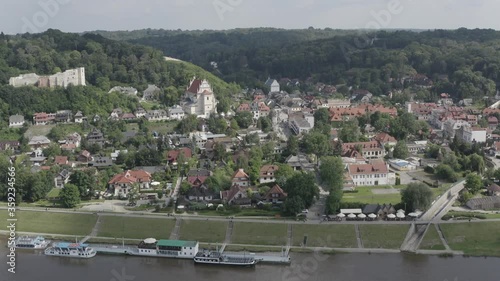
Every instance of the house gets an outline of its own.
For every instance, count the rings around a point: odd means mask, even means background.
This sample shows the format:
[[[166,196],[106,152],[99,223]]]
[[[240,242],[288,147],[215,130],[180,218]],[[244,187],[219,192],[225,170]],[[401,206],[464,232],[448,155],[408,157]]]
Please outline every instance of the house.
[[[275,184],[266,194],[264,197],[267,202],[270,202],[275,204],[278,203],[283,203],[287,197],[287,195],[279,185]]]
[[[358,154],[362,154],[365,159],[381,159],[385,157],[386,151],[384,147],[377,141],[372,141],[368,142],[346,143],[342,144],[342,156],[345,157],[352,158]]]
[[[160,95],[162,91],[160,88],[155,85],[148,85],[148,87],[145,91],[144,89],[142,100],[145,101],[154,101],[158,100]]]
[[[9,117],[9,128],[18,128],[22,127],[25,123],[24,116],[22,115],[13,115]]]
[[[57,111],[55,117],[55,122],[60,123],[71,123],[73,120],[73,115],[71,111],[72,110],[59,110],[61,111]]]
[[[47,148],[50,144],[51,142],[47,137],[43,136],[35,136],[31,138],[28,144],[31,148],[33,150],[37,148]]]
[[[417,166],[407,161],[399,159],[393,159],[388,161],[391,168],[398,171],[409,171],[414,170],[418,167]]]
[[[46,159],[47,159],[44,155],[42,149],[43,148],[36,148],[30,155],[30,162],[31,162],[36,166],[40,166],[45,163]]]
[[[116,161],[116,160],[121,153],[127,154],[128,152],[128,150],[115,150],[114,152],[110,154],[112,161]]]
[[[292,167],[294,171],[302,171],[311,172],[315,170],[315,164],[311,163],[307,156],[303,154],[299,154],[297,155],[290,155],[285,161],[286,164]]]
[[[56,115],[55,113],[48,113],[42,112],[40,113],[35,113],[33,116],[33,124],[36,125],[45,125],[53,123],[55,119]]]
[[[394,146],[397,144],[397,140],[392,136],[384,132],[377,134],[374,138],[374,140],[378,141],[381,145],[383,147],[387,146],[386,145],[390,146]]]
[[[123,115],[123,110],[120,108],[115,108],[110,114],[110,115],[109,119],[114,120],[120,120],[122,115]]]
[[[19,150],[20,146],[20,142],[18,141],[0,141],[0,151],[5,151],[9,150],[12,151]]]
[[[191,201],[203,202],[207,201],[211,201],[215,199],[215,197],[216,193],[205,185],[201,185],[199,186],[194,186],[189,190],[187,194],[187,198]]]
[[[280,84],[274,79],[268,78],[264,85],[269,91],[269,93],[273,93],[280,92]]]
[[[250,186],[250,177],[245,173],[243,169],[238,169],[234,174],[232,177],[232,183],[233,187],[235,185],[241,187],[246,187]]]
[[[307,113],[300,113],[298,114],[293,114],[289,115],[289,126],[292,131],[297,135],[302,134],[306,134],[314,128],[314,115]]]
[[[351,177],[353,181],[355,186],[373,186],[393,184],[394,183],[389,182],[389,171],[386,163],[382,161],[376,161],[369,164],[356,164],[348,165],[347,168],[349,176]]]
[[[465,125],[467,126],[462,126],[457,133],[460,138],[465,142],[470,144],[475,143],[484,143],[486,142],[487,132],[486,128],[473,127],[469,125]]]
[[[92,158],[92,159],[93,160],[88,163],[90,167],[95,167],[99,169],[102,168],[108,168],[112,166],[113,164],[112,159],[109,157],[100,156],[97,156]]]
[[[84,151],[81,151],[77,158],[77,161],[85,163],[91,162],[94,159],[91,156],[90,152],[86,150],[82,150]]]
[[[365,205],[362,210],[362,213],[366,215],[373,214],[377,215],[377,217],[381,217],[383,215],[382,206],[379,204],[367,204],[369,205]]]
[[[211,171],[204,169],[191,169],[187,174],[187,182],[193,186],[200,186],[205,183],[206,180],[212,175]]]
[[[67,169],[63,169],[60,173],[58,173],[54,179],[56,189],[57,188],[63,188],[65,184],[67,184],[69,181],[70,175],[71,175],[69,171]]]
[[[183,155],[186,161],[192,157],[192,150],[189,148],[186,147],[175,150],[172,150],[167,153],[167,160],[169,164],[173,165],[177,165],[178,157],[179,159],[180,154],[184,154]]]
[[[490,196],[492,197],[476,198],[472,199],[467,202],[466,205],[469,208],[473,210],[489,210],[500,209],[500,196]]]
[[[143,108],[142,107],[138,107],[134,113],[135,113],[136,118],[141,118],[146,116],[147,115],[147,111]]]
[[[236,184],[234,184],[229,190],[225,191],[220,191],[220,196],[223,202],[224,202],[229,205],[247,205],[251,204],[251,198],[249,198],[249,196],[248,187],[241,186]]]
[[[161,109],[159,110],[151,110],[147,112],[146,116],[145,116],[147,120],[152,122],[157,121],[164,121],[168,120],[168,115],[166,111]]]
[[[195,115],[199,118],[207,119],[211,114],[217,113],[217,101],[214,94],[211,86],[209,82],[205,80],[196,79],[196,77],[193,77],[184,95],[181,105],[185,113]]]
[[[84,119],[85,119],[81,111],[78,111],[74,116],[74,122],[77,123],[83,123]]]
[[[259,181],[261,184],[275,182],[275,172],[278,171],[279,167],[276,165],[264,165],[260,170],[260,174]]]
[[[498,118],[494,116],[490,116],[489,118],[488,116],[488,126],[491,130],[495,130],[499,124],[499,122]]]
[[[168,116],[170,120],[180,120],[184,119],[185,115],[185,113],[183,109],[179,105],[175,105],[175,106],[169,108],[168,112]]]
[[[56,156],[54,162],[54,164],[62,166],[64,165],[68,165],[69,164],[68,157],[66,156]]]
[[[139,188],[138,192],[142,189],[149,189],[151,182],[152,178],[151,174],[145,171],[141,170],[128,170],[124,172],[116,175],[108,182],[109,189],[114,190],[114,196],[126,197],[135,185]]]
[[[489,196],[500,196],[500,186],[496,184],[493,184],[487,187],[487,191]]]
[[[126,121],[132,121],[137,119],[135,115],[132,113],[125,113],[121,115],[120,119]]]
[[[92,145],[95,144],[101,147],[103,147],[104,146],[106,141],[103,134],[99,129],[95,128],[93,128],[91,132],[88,134],[86,139],[87,139],[88,144]]]
[[[60,146],[61,149],[67,151],[73,151],[78,147],[80,147],[81,142],[81,138],[80,134],[79,134],[75,132],[75,133],[68,135],[64,140],[60,140],[59,142]]]

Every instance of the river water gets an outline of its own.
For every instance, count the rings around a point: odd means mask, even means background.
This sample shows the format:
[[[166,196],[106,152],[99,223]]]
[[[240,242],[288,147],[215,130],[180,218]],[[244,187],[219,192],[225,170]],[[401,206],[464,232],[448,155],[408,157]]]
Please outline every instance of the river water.
[[[1,266],[0,281],[140,281],[175,280],[262,281],[270,280],[275,281],[287,280],[300,281],[312,280],[359,281],[493,281],[500,281],[500,258],[466,258],[462,257],[444,258],[432,256],[421,256],[398,254],[339,254],[335,255],[305,254],[292,254],[292,264],[288,266],[258,264],[255,268],[241,268],[214,266],[194,265],[192,261],[161,258],[152,258],[99,255],[89,260],[44,256],[41,251],[17,250],[16,274],[7,273],[7,249],[5,245],[5,240],[1,240],[0,259]]]

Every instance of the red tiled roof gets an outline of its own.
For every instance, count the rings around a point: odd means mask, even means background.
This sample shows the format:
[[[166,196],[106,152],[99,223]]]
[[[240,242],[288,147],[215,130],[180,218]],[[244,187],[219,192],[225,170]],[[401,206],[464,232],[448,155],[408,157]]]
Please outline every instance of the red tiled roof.
[[[200,185],[204,183],[208,178],[208,176],[191,176],[187,178],[187,181],[192,185]]]
[[[243,169],[238,169],[234,174],[232,178],[232,179],[239,178],[244,178],[249,179],[249,176],[245,173]]]
[[[126,172],[119,174],[116,175],[107,183],[112,184],[124,184],[131,183],[129,184],[140,182],[147,182],[151,181],[151,174],[145,171],[141,170],[127,170]]]
[[[191,83],[191,84],[187,91],[191,93],[198,93],[198,91],[202,83],[202,80],[196,79]]]
[[[349,174],[352,175],[363,174],[388,173],[388,169],[386,164],[382,161],[378,161],[371,164],[356,164],[350,165],[348,166]]]
[[[68,162],[68,157],[66,156],[56,156],[55,159],[55,164],[62,165],[66,165]]]
[[[260,176],[263,177],[267,176],[268,173],[274,173],[279,170],[279,166],[275,165],[264,165],[260,170]]]
[[[278,185],[276,184],[266,193],[265,198],[269,200],[274,199],[272,198],[276,199],[276,198],[276,197],[272,197],[272,194],[277,194],[279,195],[277,198],[280,199],[286,198],[287,197],[287,193],[284,192],[282,188]]]
[[[192,156],[192,152],[190,148],[181,148],[177,150],[172,150],[167,153],[167,160],[170,162],[176,162],[181,152],[184,154],[185,158],[191,158]]]

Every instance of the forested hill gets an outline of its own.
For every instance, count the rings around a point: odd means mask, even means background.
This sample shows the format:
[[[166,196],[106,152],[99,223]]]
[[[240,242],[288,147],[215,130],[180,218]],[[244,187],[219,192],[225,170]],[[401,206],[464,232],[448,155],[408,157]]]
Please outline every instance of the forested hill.
[[[368,89],[375,94],[383,94],[397,86],[387,82],[418,73],[426,75],[435,81],[440,77],[448,77],[449,81],[443,81],[436,86],[435,91],[446,91],[457,97],[492,95],[495,91],[495,85],[500,84],[500,32],[492,30],[440,30],[419,32],[407,31],[378,31],[365,34],[349,32],[343,34],[339,31],[311,29],[303,30],[279,30],[251,29],[244,30],[200,32],[164,31],[143,31],[142,39],[139,31],[134,33],[131,42],[148,45],[160,49],[167,55],[191,62],[213,72],[228,81],[234,81],[246,86],[257,86],[269,76],[279,79],[283,77],[305,79],[312,76],[313,81],[335,84],[347,83],[355,87]],[[127,37],[123,34],[111,33],[104,36]],[[212,62],[217,62],[217,69],[214,69]]]
[[[226,96],[238,88],[234,85],[230,85],[209,73],[190,64],[166,62],[162,51],[149,47],[111,40],[95,34],[89,34],[81,35],[61,32],[57,30],[49,30],[45,33],[10,36],[0,35],[0,113],[4,121],[7,115],[20,113],[30,116],[33,112],[42,111],[52,112],[61,109],[82,110],[85,114],[110,112],[114,107],[122,106],[126,109],[133,109],[136,105],[133,99],[127,99],[114,94],[107,94],[111,87],[119,85],[136,87],[140,92],[150,84],[155,84],[164,89],[164,96],[160,97],[164,105],[172,105],[178,102],[180,96],[184,91],[189,81],[195,74],[201,78],[208,78],[214,87],[217,95]],[[24,73],[50,74],[81,66],[85,67],[87,87],[71,87],[67,89],[40,89],[33,87],[14,88],[8,85],[9,78]]]

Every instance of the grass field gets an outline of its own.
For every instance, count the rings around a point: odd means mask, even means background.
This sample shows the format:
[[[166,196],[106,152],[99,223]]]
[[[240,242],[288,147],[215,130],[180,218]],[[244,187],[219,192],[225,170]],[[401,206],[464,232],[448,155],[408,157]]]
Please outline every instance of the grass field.
[[[185,220],[183,220],[180,229],[180,239],[185,240],[191,240],[204,242],[209,243],[224,243],[225,237],[227,226],[227,222],[213,221]]]
[[[21,131],[21,129],[15,128],[3,128],[0,130],[0,134],[1,136],[3,141],[15,141],[20,139],[22,135],[20,131]]]
[[[365,248],[378,248],[395,249],[399,249],[405,238],[409,229],[409,225],[360,225],[359,227],[363,244]]]
[[[393,187],[389,186],[370,186],[368,187],[356,187],[356,193],[344,193],[342,201],[345,202],[356,202],[368,204],[396,204],[401,202],[401,197],[400,193],[386,194],[376,194],[371,191],[374,189],[389,189]],[[401,189],[406,186],[394,186],[395,189]]]
[[[292,245],[295,246],[302,246],[305,234],[307,237],[307,247],[321,247],[323,246],[335,248],[353,248],[357,247],[357,243],[356,238],[354,225],[293,225],[292,232],[292,238],[293,236]]]
[[[287,224],[256,223],[234,223],[233,231],[232,236],[232,243],[237,244],[271,245],[279,246],[282,245],[286,245],[287,229]]]
[[[56,126],[57,125],[39,125],[35,126],[30,126],[26,132],[25,132],[24,136],[29,139],[34,136],[44,136],[48,135],[52,128]]]
[[[500,213],[493,214],[476,212],[463,212],[451,211],[446,214],[448,215],[456,217],[454,218],[474,216],[479,216],[479,218],[492,219],[500,219]]]
[[[92,214],[69,214],[46,212],[18,211],[16,213],[17,222],[16,226],[16,230],[22,232],[48,233],[53,234],[75,235],[84,236],[89,234],[94,226],[97,218]],[[7,218],[7,212],[0,212],[0,219],[5,222]]]
[[[500,222],[475,222],[473,223],[466,222],[458,224],[441,224],[441,228],[446,239],[449,245],[453,250],[462,251],[466,254],[471,255],[479,255],[500,256]]]
[[[430,225],[428,230],[420,245],[420,249],[429,250],[443,250],[447,249],[444,246],[434,225]]]
[[[142,239],[150,237],[158,239],[168,239],[172,230],[175,225],[175,221],[168,219],[145,218],[131,217],[125,217],[103,216],[100,221],[99,230],[97,236],[104,237]]]

